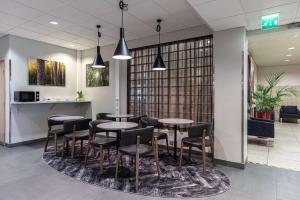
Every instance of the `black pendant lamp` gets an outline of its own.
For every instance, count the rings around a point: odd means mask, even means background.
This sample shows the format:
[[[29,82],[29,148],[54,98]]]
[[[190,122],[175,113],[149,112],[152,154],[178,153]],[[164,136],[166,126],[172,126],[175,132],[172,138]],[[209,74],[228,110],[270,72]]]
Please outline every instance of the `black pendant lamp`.
[[[101,36],[101,34],[99,30],[101,26],[99,25],[96,26],[98,30],[98,39],[97,52],[96,56],[92,64],[92,67],[95,68],[104,68],[106,67],[101,56],[100,51],[99,40]]]
[[[160,34],[161,28],[160,23],[163,21],[160,19],[158,19],[157,22],[158,23],[156,29],[157,33],[158,31],[159,37],[159,43],[157,49],[158,47],[157,52],[157,56],[156,58],[153,66],[152,69],[158,71],[166,70],[166,67],[164,63],[161,55],[160,40]]]
[[[120,10],[121,8],[122,18],[122,25],[120,29],[120,39],[118,43],[117,47],[114,53],[113,58],[119,60],[127,60],[133,58],[130,55],[130,53],[124,37],[125,33],[123,25],[123,12],[128,10],[128,4],[124,3],[123,0],[120,0],[119,4]]]

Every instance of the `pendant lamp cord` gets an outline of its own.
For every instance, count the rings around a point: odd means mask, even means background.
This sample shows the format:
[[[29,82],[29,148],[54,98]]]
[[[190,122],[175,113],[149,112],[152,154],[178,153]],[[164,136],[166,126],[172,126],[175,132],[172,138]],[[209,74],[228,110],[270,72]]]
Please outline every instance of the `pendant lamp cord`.
[[[97,24],[98,32],[98,47],[99,45],[99,41],[101,37],[100,28],[102,26],[98,25]]]
[[[158,23],[156,29],[157,33],[158,31],[159,37],[159,47],[160,45],[160,37],[161,25],[160,24],[162,20],[160,19],[158,19],[157,22]]]
[[[122,0],[120,0],[119,4],[120,10],[121,8],[122,22],[121,27],[124,28],[123,26],[124,24],[123,20],[124,22],[123,18],[124,20],[124,15],[123,17],[124,13],[124,11],[127,11],[128,9],[128,4],[124,3],[124,1]]]

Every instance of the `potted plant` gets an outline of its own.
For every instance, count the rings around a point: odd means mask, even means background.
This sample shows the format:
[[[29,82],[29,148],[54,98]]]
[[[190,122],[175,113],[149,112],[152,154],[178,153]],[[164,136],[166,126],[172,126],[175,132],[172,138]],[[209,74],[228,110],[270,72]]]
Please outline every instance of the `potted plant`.
[[[75,98],[79,101],[83,101],[84,100],[84,96],[83,91],[77,91],[76,94],[77,94],[77,98]]]
[[[280,73],[278,74],[276,73],[266,78],[267,85],[259,84],[257,84],[256,89],[252,94],[252,101],[256,109],[256,117],[258,118],[271,119],[271,114],[274,110],[276,107],[280,106],[282,102],[282,98],[286,96],[296,95],[296,92],[291,87],[287,86],[283,86],[279,88],[275,88],[278,84],[282,77],[283,77],[284,73]]]

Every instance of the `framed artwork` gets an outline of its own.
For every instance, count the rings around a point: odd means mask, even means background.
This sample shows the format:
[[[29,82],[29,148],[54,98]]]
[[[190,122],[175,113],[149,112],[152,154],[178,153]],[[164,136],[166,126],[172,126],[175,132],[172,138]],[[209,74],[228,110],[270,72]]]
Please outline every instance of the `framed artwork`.
[[[30,58],[28,62],[28,75],[29,85],[53,86],[65,86],[66,78],[66,69],[65,64],[61,62],[51,61],[40,59],[34,59]]]
[[[105,61],[107,62],[104,62],[106,67],[104,68],[94,68],[90,67],[92,66],[91,64],[87,64],[86,67],[86,87],[98,87],[109,86],[109,61]]]

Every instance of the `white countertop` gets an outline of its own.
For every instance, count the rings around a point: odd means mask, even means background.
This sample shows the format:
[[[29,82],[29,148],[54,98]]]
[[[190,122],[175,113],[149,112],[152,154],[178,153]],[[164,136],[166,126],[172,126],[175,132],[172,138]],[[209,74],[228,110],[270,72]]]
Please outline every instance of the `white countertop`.
[[[38,101],[34,102],[12,102],[9,104],[14,105],[28,105],[43,104],[57,104],[62,103],[60,104],[73,103],[91,103],[91,101]]]

